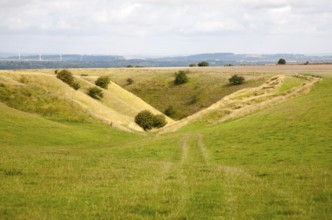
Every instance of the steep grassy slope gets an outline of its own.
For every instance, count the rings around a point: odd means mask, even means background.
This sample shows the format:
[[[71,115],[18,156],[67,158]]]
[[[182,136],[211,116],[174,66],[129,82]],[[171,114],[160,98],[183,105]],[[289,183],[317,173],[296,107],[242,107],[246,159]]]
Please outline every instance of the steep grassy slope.
[[[102,69],[73,69],[71,71],[78,75],[89,75],[84,77],[86,79],[95,79],[94,76],[109,75],[114,82],[143,99],[145,101],[162,112],[170,105],[177,111],[172,117],[175,119],[180,119],[199,111],[211,105],[223,97],[241,89],[253,87],[260,85],[267,79],[276,74],[313,74],[323,76],[329,76],[331,69],[331,65],[287,65],[283,66],[273,65],[271,66],[244,66],[222,67],[194,68],[189,68],[191,81],[187,84],[176,86],[173,85],[174,73],[179,70],[187,68],[146,68]],[[228,86],[228,78],[235,74],[243,75],[247,80],[246,84],[239,86]],[[128,85],[127,78],[131,78],[135,83]]]
[[[161,129],[159,133],[173,132],[186,125],[194,121],[202,121],[214,124],[245,116],[263,109],[269,106],[274,105],[294,97],[308,93],[315,83],[319,82],[320,79],[316,77],[312,77],[297,75],[292,76],[290,75],[277,75],[272,77],[259,87],[242,89],[227,96],[210,106],[198,112]]]
[[[79,76],[83,75],[83,78],[92,82],[99,76],[104,75],[108,75],[114,82],[142,99],[163,113],[170,104],[177,111],[171,118],[180,119],[189,116],[209,106],[230,94],[241,89],[255,87],[262,84],[266,80],[274,75],[281,74],[285,75],[292,74],[311,74],[328,77],[331,71],[331,65],[287,65],[283,66],[277,65],[269,66],[244,66],[222,67],[192,68],[125,68],[103,69],[71,69],[73,73]],[[182,69],[189,69],[191,73],[189,76],[191,79],[189,83],[179,86],[173,85],[174,73]],[[235,74],[243,75],[248,82],[240,86],[228,86],[228,78]],[[129,77],[135,82],[129,85],[127,81]],[[46,73],[52,73],[54,70],[41,70]]]
[[[100,101],[106,106],[129,117],[134,118],[139,112],[144,110],[148,110],[155,114],[163,114],[157,110],[147,103],[138,97],[124,89],[119,86],[113,82],[110,82],[107,89],[103,89],[104,97]],[[98,77],[97,76],[89,77],[86,81],[86,77],[81,77],[77,76],[76,78],[81,86],[81,90],[86,91],[91,87],[95,86],[95,82]],[[171,123],[174,121],[166,116],[167,123]]]
[[[49,121],[38,116],[25,113],[0,105],[0,135],[2,139],[0,146],[0,217],[14,219],[57,219],[62,218],[75,219],[90,218],[111,219],[209,219],[330,219],[332,215],[331,203],[332,199],[332,147],[331,143],[332,79],[325,79],[316,85],[310,94],[295,98],[246,117],[220,124],[209,125],[199,122],[188,125],[177,132],[155,137],[151,135],[143,137],[115,130],[111,128],[96,124],[66,122],[62,123]]]
[[[82,78],[93,82],[99,75],[106,75],[110,77],[112,81],[141,98],[146,102],[150,104],[157,109],[162,112],[169,106],[173,106],[176,112],[172,117],[175,119],[183,118],[209,106],[223,97],[241,89],[245,88],[258,86],[275,73],[240,72],[247,80],[245,84],[238,86],[228,86],[228,80],[233,74],[237,74],[238,72],[217,69],[215,68],[190,68],[189,78],[190,82],[182,85],[174,85],[174,73],[182,69],[176,68],[140,68],[138,69],[73,69],[71,71],[79,76],[83,74]],[[130,77],[134,82],[129,85],[127,81]]]
[[[131,85],[126,85],[122,80],[124,79],[117,76],[114,80],[124,86],[128,90],[132,92],[161,111],[164,111],[168,106],[172,106],[175,110],[175,114],[171,117],[178,119],[186,117],[202,109],[207,107],[225,96],[233,92],[244,88],[257,86],[263,83],[267,79],[268,75],[260,75],[244,74],[247,80],[245,84],[238,86],[228,86],[228,78],[232,75],[229,73],[220,73],[209,70],[191,69],[191,71],[188,75],[190,79],[188,83],[181,85],[174,85],[174,74],[176,70],[165,72],[161,78],[158,72],[152,74],[143,81],[139,80]],[[139,74],[138,76],[132,76],[133,80],[140,78]]]
[[[23,75],[14,74],[16,75],[0,74],[0,101],[14,108],[19,109],[23,111],[40,114],[40,115],[58,120],[81,121],[91,122],[94,121],[91,117],[82,110],[78,105],[71,101],[65,99],[56,93],[52,93],[46,88],[38,83],[42,80],[39,80],[37,84],[33,81],[37,78],[29,76]],[[70,93],[75,93],[69,89],[68,89]]]
[[[104,90],[105,97],[101,101],[93,99],[86,94],[88,88],[96,86],[78,76],[76,80],[81,84],[81,89],[77,91],[74,90],[67,85],[56,78],[55,75],[22,71],[11,72],[9,71],[2,71],[0,74],[0,100],[10,106],[21,110],[36,113],[59,120],[90,121],[95,121],[97,120],[102,122],[124,130],[128,130],[143,131],[140,127],[134,123],[134,116],[139,112],[147,109],[157,114],[161,113],[134,95],[112,83],[109,90]],[[171,119],[167,118],[168,122],[172,123]]]

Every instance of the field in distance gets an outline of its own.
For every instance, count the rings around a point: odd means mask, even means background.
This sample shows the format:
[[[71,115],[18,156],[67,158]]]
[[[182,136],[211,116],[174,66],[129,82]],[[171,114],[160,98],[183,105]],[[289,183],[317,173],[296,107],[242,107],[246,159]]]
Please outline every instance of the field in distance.
[[[62,105],[53,111],[63,111],[67,113],[52,117],[39,113],[30,113],[25,109],[17,110],[19,103],[9,108],[3,100],[0,104],[0,187],[0,219],[206,219],[331,219],[332,215],[332,135],[332,66],[286,66],[281,67],[244,67],[191,69],[192,80],[188,85],[197,85],[195,80],[212,85],[210,78],[219,73],[221,82],[234,73],[246,76],[250,79],[268,79],[275,75],[285,75],[306,74],[322,76],[309,93],[287,99],[277,104],[268,106],[251,114],[224,122],[212,123],[202,120],[191,122],[175,132],[159,135],[152,133],[144,135],[137,133],[130,133],[96,122],[86,115],[84,111],[74,115],[70,114],[70,105],[61,99],[56,99],[56,105]],[[139,84],[156,89],[160,78],[166,86],[170,82],[176,69],[73,69],[71,71],[84,79],[88,82],[98,75],[110,75],[115,82],[127,89]],[[35,103],[48,103],[45,94],[38,89],[31,90],[0,90],[1,91],[16,91],[8,100],[12,101],[30,91]],[[286,92],[299,84],[297,80],[285,80],[277,91]],[[42,72],[52,74],[54,70],[36,70],[35,74]],[[134,84],[125,86],[127,78],[133,78]],[[23,74],[24,70],[10,72],[5,74]],[[136,110],[126,112],[126,118],[134,114]],[[17,83],[4,77],[5,82]],[[150,88],[143,88],[152,96]],[[207,120],[215,117],[208,115]],[[107,101],[106,106],[113,106]]]

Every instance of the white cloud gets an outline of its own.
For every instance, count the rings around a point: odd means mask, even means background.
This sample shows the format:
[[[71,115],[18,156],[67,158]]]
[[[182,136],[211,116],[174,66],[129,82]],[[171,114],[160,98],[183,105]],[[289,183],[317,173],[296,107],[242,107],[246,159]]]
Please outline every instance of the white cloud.
[[[43,34],[45,40],[57,37],[62,39],[74,35],[76,40],[89,49],[94,51],[93,44],[86,44],[90,36],[94,36],[94,38],[108,43],[110,39],[117,40],[118,44],[128,45],[133,42],[146,45],[146,50],[155,49],[155,45],[158,39],[169,39],[169,41],[189,42],[193,42],[199,39],[204,39],[208,41],[213,38],[242,39],[243,43],[247,38],[272,39],[291,39],[295,41],[305,35],[308,44],[316,38],[325,39],[332,38],[332,1],[328,0],[240,0],[236,1],[228,0],[122,0],[54,0],[50,1],[36,0],[0,0],[0,31],[4,37],[9,37],[0,43],[1,47],[10,43],[15,44],[14,40],[23,36],[31,36],[31,41]],[[325,49],[332,50],[331,42],[321,40],[321,45],[325,44]],[[268,45],[264,45],[265,51],[269,50]],[[107,48],[111,49],[115,47],[110,44]],[[288,46],[292,43],[296,46],[297,42],[289,42]],[[256,46],[262,45],[257,41]],[[223,50],[222,46],[216,49]],[[247,48],[243,48],[244,53]]]

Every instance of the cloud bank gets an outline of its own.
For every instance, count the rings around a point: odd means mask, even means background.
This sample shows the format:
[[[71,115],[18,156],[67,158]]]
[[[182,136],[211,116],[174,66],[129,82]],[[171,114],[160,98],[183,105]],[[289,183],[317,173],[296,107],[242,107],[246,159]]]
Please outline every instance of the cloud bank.
[[[52,0],[48,1],[38,0],[0,0],[0,47],[4,50],[10,52],[17,52],[94,53],[125,54],[184,54],[204,52],[222,52],[227,51],[241,53],[315,53],[332,52],[332,2],[328,0],[240,0],[236,1],[226,0],[119,0]]]

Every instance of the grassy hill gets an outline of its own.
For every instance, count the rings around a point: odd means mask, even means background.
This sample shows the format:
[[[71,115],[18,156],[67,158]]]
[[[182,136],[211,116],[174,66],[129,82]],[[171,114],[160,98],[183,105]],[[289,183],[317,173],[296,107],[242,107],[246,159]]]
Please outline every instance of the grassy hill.
[[[261,85],[271,74],[260,74],[244,73],[247,82],[239,86],[229,86],[228,80],[232,75],[232,73],[222,72],[207,68],[206,69],[192,68],[188,74],[189,82],[181,85],[174,85],[174,75],[179,69],[136,69],[129,71],[121,70],[109,73],[103,71],[97,72],[88,72],[89,75],[100,74],[108,74],[112,80],[127,90],[133,93],[162,112],[170,106],[174,107],[175,113],[171,118],[178,119],[186,117],[200,110],[209,106],[223,97],[241,89]],[[128,77],[135,82],[129,85],[127,81]]]
[[[134,123],[134,118],[141,110],[149,110],[156,114],[161,114],[160,112],[134,95],[130,93],[113,83],[110,84],[107,90],[103,90],[104,96],[102,100],[96,100],[90,97],[86,94],[88,89],[96,85],[77,76],[76,81],[80,83],[81,87],[77,92],[64,83],[56,78],[54,74],[40,73],[23,71],[9,72],[4,71],[0,73],[0,100],[9,106],[17,109],[38,114],[58,120],[87,121],[99,121],[119,128],[125,130],[130,130],[141,131],[142,129]],[[168,122],[172,123],[171,119],[167,118]]]
[[[0,218],[17,219],[57,219],[61,218],[80,219],[84,218],[113,219],[219,219],[330,219],[332,215],[331,203],[332,199],[332,147],[331,143],[332,123],[332,79],[326,77],[314,86],[313,90],[308,94],[292,98],[249,115],[221,123],[212,123],[202,120],[190,123],[176,132],[157,136],[152,133],[144,136],[117,130],[93,121],[54,121],[36,114],[26,113],[0,103],[0,151]],[[303,82],[290,77],[277,91],[284,92]]]
[[[176,111],[172,118],[175,119],[180,119],[188,116],[198,111],[211,105],[222,98],[236,91],[246,88],[254,87],[259,85],[272,76],[276,74],[275,72],[239,71],[232,70],[232,68],[224,69],[211,67],[207,68],[189,68],[190,72],[188,76],[190,79],[188,83],[181,85],[174,85],[174,76],[175,72],[188,68],[146,68],[102,69],[70,69],[77,77],[92,83],[96,80],[98,76],[109,76],[112,81],[123,88],[139,97],[161,112],[163,112],[171,105]],[[238,86],[229,86],[228,78],[235,74],[242,74],[246,79],[246,83]],[[36,71],[51,74],[54,70],[38,70]],[[133,83],[129,84],[127,79],[132,79]],[[117,107],[115,104],[111,107]]]

